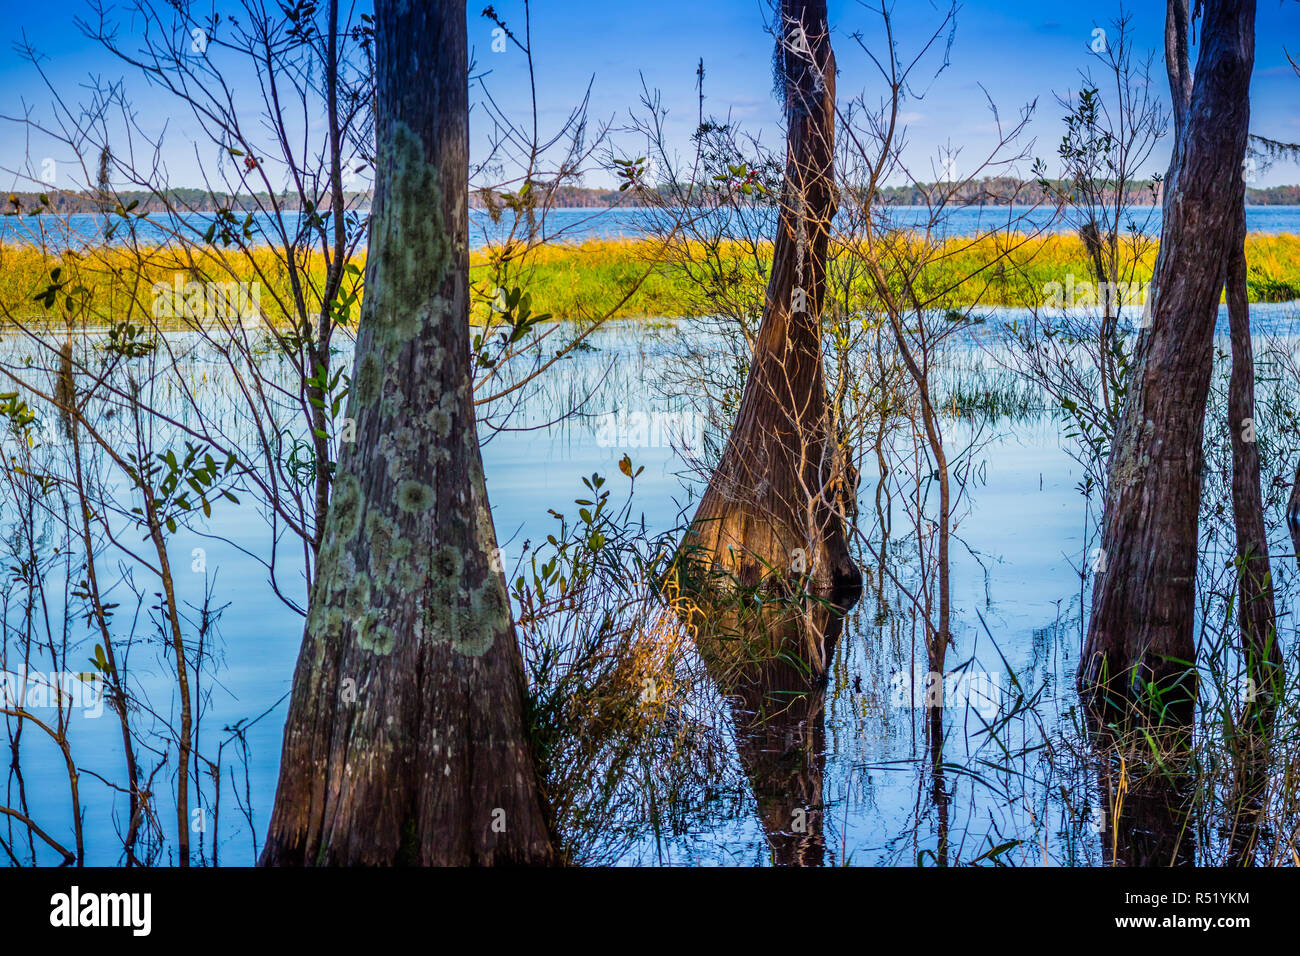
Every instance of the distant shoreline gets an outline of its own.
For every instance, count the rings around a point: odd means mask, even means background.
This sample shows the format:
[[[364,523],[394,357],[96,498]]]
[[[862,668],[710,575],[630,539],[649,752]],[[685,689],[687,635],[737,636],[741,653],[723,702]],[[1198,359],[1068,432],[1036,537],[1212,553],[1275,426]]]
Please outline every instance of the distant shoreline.
[[[135,213],[157,213],[172,209],[189,212],[211,213],[225,209],[235,213],[256,212],[275,205],[283,212],[296,212],[304,207],[295,194],[284,192],[273,197],[270,193],[230,194],[185,187],[167,190],[165,203],[155,193],[137,190],[113,192],[107,200],[86,190],[61,191],[53,186],[43,193],[38,187],[0,193],[4,213],[26,214],[38,209],[61,214],[112,214],[118,205]],[[1005,207],[1050,205],[1054,190],[1063,190],[1062,184],[1049,181],[1050,191],[1037,181],[998,178],[967,182],[955,187],[943,186],[951,192],[946,204],[952,207]],[[565,211],[663,208],[664,194],[652,188],[625,191],[575,186],[562,186],[537,191],[546,210]],[[873,205],[885,207],[914,207],[926,205],[926,197],[938,184],[924,183],[907,186],[884,187],[877,191]],[[1246,206],[1300,207],[1300,184],[1246,189]],[[1145,180],[1128,184],[1125,195],[1129,207],[1153,208],[1159,205],[1159,185]],[[508,192],[480,189],[468,192],[470,209],[503,208]],[[352,212],[369,213],[373,201],[370,189],[344,192],[344,204]],[[733,199],[729,192],[705,186],[698,192],[702,200],[695,208],[711,208]],[[315,210],[326,213],[332,206],[329,193],[321,195]],[[753,203],[746,197],[746,208],[773,208],[776,203]],[[1114,201],[1114,191],[1105,200]]]
[[[218,214],[207,212],[149,215],[133,210],[125,216],[99,213],[43,213],[38,216],[0,216],[0,243],[12,246],[90,247],[103,244],[106,230],[110,246],[156,247],[170,243],[174,230],[186,235],[185,240],[204,247]],[[674,218],[673,209],[558,207],[537,213],[537,241],[550,245],[571,245],[593,239],[637,241],[667,232]],[[1017,205],[953,206],[939,211],[932,233],[943,237],[974,236],[993,232],[1048,235],[1074,234],[1076,223],[1052,208]],[[281,230],[297,235],[304,214],[288,213],[281,223],[267,213],[239,213],[221,227],[232,248],[282,245]],[[1293,206],[1255,205],[1246,208],[1248,232],[1261,236],[1300,236],[1300,203]],[[471,210],[468,240],[472,251],[511,239],[524,242],[527,225],[508,216],[495,223],[485,210]],[[775,229],[775,207],[752,207],[730,216],[732,236],[770,237]],[[925,206],[883,205],[876,209],[898,228],[929,232],[931,211]],[[1131,206],[1126,217],[1147,237],[1159,237],[1162,214],[1158,206]],[[698,238],[710,230],[710,209],[692,211],[704,218],[678,234]],[[835,220],[840,227],[852,226],[855,216],[846,207]],[[348,230],[364,229],[364,212],[360,213]],[[222,247],[222,237],[216,236],[214,246]],[[243,227],[251,215],[247,236]],[[363,248],[366,236],[358,237]]]

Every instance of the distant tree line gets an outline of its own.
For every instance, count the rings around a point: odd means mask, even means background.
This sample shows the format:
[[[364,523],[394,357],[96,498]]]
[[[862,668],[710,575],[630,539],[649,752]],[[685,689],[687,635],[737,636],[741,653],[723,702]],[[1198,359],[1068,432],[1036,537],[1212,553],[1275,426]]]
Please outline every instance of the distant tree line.
[[[952,204],[1025,205],[1050,202],[1049,189],[1064,188],[1064,184],[1054,181],[1040,182],[1001,177],[968,182],[956,189]],[[114,212],[93,195],[81,191],[51,191],[44,194],[32,191],[10,192],[5,198],[3,213],[26,214],[35,212],[74,213]],[[661,205],[655,189],[619,190],[563,186],[552,191],[550,205],[554,208],[605,208],[618,206],[638,208]],[[205,213],[227,208],[232,211],[260,210],[270,197],[266,194],[235,196],[194,188],[177,188],[169,191],[175,206]],[[926,196],[937,184],[919,183],[913,185],[877,187],[876,204],[914,206],[926,204]],[[1246,189],[1246,205],[1300,205],[1300,184]],[[1126,183],[1124,202],[1151,206],[1160,199],[1157,183],[1147,180]],[[123,191],[113,194],[124,207],[136,201],[135,212],[162,212],[165,207],[154,193]],[[279,196],[280,207],[291,211],[300,208],[296,195]],[[354,199],[369,207],[370,191],[345,193],[350,207]],[[482,194],[475,192],[470,195],[470,208],[481,209],[487,205]],[[320,211],[329,209],[329,195],[324,196]]]
[[[174,188],[166,190],[166,201],[155,191],[134,190],[112,191],[107,206],[99,191],[63,191],[52,187],[47,191],[12,191],[3,195],[3,213],[24,215],[38,212],[69,213],[113,213],[120,206],[135,213],[191,210],[201,212],[212,212],[223,209],[235,212],[263,211],[273,198],[280,209],[294,211],[303,208],[299,194],[286,192],[274,197],[265,192],[235,195],[198,188]],[[358,198],[367,207],[370,201],[370,191],[344,192],[344,207],[351,209]],[[330,208],[330,193],[325,193],[317,208],[322,213]]]

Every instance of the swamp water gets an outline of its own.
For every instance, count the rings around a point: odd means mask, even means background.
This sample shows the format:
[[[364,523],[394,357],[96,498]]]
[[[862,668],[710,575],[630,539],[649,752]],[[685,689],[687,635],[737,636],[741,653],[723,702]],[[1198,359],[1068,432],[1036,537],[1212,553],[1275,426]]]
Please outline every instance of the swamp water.
[[[948,650],[942,761],[936,774],[925,739],[924,630],[906,593],[922,580],[910,493],[877,494],[881,478],[872,452],[864,453],[859,488],[860,529],[875,550],[889,527],[884,573],[868,550],[858,556],[868,580],[836,646],[823,706],[803,710],[783,730],[791,753],[772,753],[759,802],[735,763],[711,799],[676,830],[663,821],[645,821],[616,860],[628,864],[752,865],[796,860],[834,865],[969,863],[1100,865],[1113,834],[1081,732],[1074,683],[1090,581],[1084,584],[1097,517],[1079,490],[1083,472],[1050,409],[1030,409],[1013,417],[945,416],[947,447],[962,448],[979,434],[956,520],[952,562],[953,649]],[[508,578],[526,542],[542,542],[555,523],[547,509],[572,513],[585,475],[606,475],[616,502],[627,486],[617,464],[625,453],[644,470],[637,481],[633,509],[651,532],[673,530],[689,517],[701,486],[690,478],[671,438],[610,428],[609,412],[682,413],[658,388],[664,372],[693,333],[691,323],[614,323],[589,338],[591,346],[560,362],[506,430],[483,434],[487,485]],[[222,865],[249,865],[264,834],[274,793],[288,693],[302,634],[302,619],[276,596],[267,579],[268,525],[249,494],[238,505],[219,501],[199,532],[182,527],[172,542],[180,601],[192,613],[210,589],[220,622],[205,638],[207,660],[197,683],[199,745],[211,760],[222,744],[218,852]],[[100,716],[74,710],[68,734],[81,777],[87,864],[118,865],[127,797],[95,777],[122,782],[121,730],[107,705]],[[134,692],[163,714],[176,714],[170,651],[146,621],[158,603],[156,579],[110,548],[100,576],[116,582],[110,598],[121,603],[115,625],[138,635],[128,659]],[[67,776],[59,750],[29,728],[22,739],[21,783],[9,772],[3,800],[15,807],[20,784],[36,821],[66,846],[72,842]],[[1296,561],[1280,510],[1268,512],[1282,645],[1294,688]],[[208,408],[235,407],[227,366],[177,338],[183,376]],[[43,581],[55,638],[66,627],[69,667],[85,667],[96,640],[85,619],[58,613],[71,582],[54,574]],[[999,376],[997,347],[972,335],[951,348],[952,376],[978,390],[981,376]],[[154,778],[155,811],[167,839],[160,864],[174,860],[174,742],[169,763]],[[5,580],[5,667],[12,672],[20,658],[23,595]],[[1191,820],[1203,863],[1223,860],[1222,822],[1207,811]],[[280,585],[301,600],[301,555],[287,534],[276,555]],[[1254,307],[1256,327],[1293,347],[1288,330],[1295,305]],[[215,786],[208,777],[192,837],[210,864]],[[1230,540],[1203,531],[1202,565],[1221,567]],[[1278,460],[1266,459],[1265,482],[1294,468],[1294,448],[1278,439]],[[11,539],[19,516],[6,488],[0,502],[0,532]],[[816,803],[816,813],[781,824],[770,810],[781,803],[782,773],[788,785],[781,813]],[[1222,621],[1203,609],[1203,644],[1224,644]],[[0,340],[7,363],[33,347],[13,337]],[[24,862],[27,842],[19,827],[0,829]],[[122,541],[144,551],[141,531],[121,517]],[[548,425],[576,396],[588,397],[579,414]],[[196,548],[203,548],[203,573],[182,566]],[[921,481],[921,510],[932,514],[935,495]],[[131,582],[145,598],[135,624]],[[58,862],[38,841],[37,861]],[[142,746],[142,763],[151,768],[158,760]],[[231,434],[249,427],[232,414]],[[1205,778],[1211,791],[1218,768],[1209,766]],[[1203,589],[1223,588],[1222,574]]]

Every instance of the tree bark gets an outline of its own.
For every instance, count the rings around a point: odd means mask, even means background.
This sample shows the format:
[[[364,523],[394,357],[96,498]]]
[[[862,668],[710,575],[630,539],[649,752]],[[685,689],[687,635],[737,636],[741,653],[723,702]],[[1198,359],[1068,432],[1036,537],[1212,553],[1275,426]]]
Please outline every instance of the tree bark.
[[[1171,106],[1174,138],[1169,171],[1165,181],[1162,206],[1166,212],[1169,207],[1169,199],[1173,192],[1178,157],[1181,151],[1193,89],[1193,85],[1189,50],[1190,16],[1188,0],[1168,0],[1165,33],[1165,45],[1166,67],[1171,93]]]
[[[1206,0],[1198,62],[1170,170],[1161,243],[1155,270],[1151,329],[1143,333],[1136,350],[1132,387],[1111,453],[1102,545],[1105,570],[1096,575],[1091,619],[1080,667],[1080,688],[1090,712],[1101,717],[1137,711],[1177,722],[1191,718],[1196,698],[1194,619],[1203,426],[1212,365],[1213,338],[1229,245],[1234,232],[1241,164],[1247,142],[1255,3],[1251,0]],[[1171,91],[1178,100],[1186,64],[1170,61]],[[1183,3],[1170,0],[1170,30]]]
[[[1232,357],[1228,399],[1233,459],[1232,489],[1238,565],[1238,615],[1241,631],[1242,650],[1253,692],[1249,698],[1255,712],[1272,714],[1272,702],[1280,691],[1282,660],[1276,637],[1276,618],[1268,543],[1260,480],[1260,460],[1256,436],[1254,404],[1255,374],[1248,306],[1244,182],[1240,184],[1234,233],[1228,253],[1226,286]]]
[[[348,414],[356,423],[356,442],[342,448],[288,714],[276,803],[262,860],[263,865],[538,864],[554,860],[553,843],[525,727],[525,684],[503,576],[488,560],[496,545],[476,432],[468,362],[468,104],[465,5],[447,0],[413,3],[379,0],[376,4],[377,177],[364,300]]]
[[[1298,463],[1286,511],[1288,522],[1292,530],[1293,538],[1300,529],[1300,463]],[[1300,544],[1297,544],[1297,559],[1300,560]]]
[[[835,483],[843,468],[835,465],[837,442],[830,432],[821,343],[821,312],[824,301],[828,236],[837,201],[833,177],[835,67],[824,0],[782,0],[779,59],[788,127],[785,175],[764,312],[737,420],[719,464],[702,499],[685,542],[688,553],[704,556],[714,571],[728,575],[744,586],[754,586],[772,575],[807,578],[809,591],[824,594],[860,587],[861,574],[850,555]]]

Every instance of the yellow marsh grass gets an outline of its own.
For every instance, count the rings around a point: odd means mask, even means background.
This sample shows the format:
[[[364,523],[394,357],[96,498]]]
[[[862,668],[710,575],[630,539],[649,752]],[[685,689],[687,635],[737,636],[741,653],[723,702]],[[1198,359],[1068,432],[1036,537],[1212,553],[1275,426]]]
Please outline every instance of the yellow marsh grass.
[[[536,247],[501,271],[499,249],[471,252],[471,281],[475,290],[474,319],[480,322],[499,283],[529,291],[533,312],[586,322],[598,317],[689,316],[716,310],[718,300],[737,293],[762,294],[772,244],[676,242],[668,246],[656,240],[595,239]],[[89,304],[77,321],[93,324],[147,319],[152,313],[154,283],[191,282],[258,283],[260,307],[267,321],[280,326],[293,313],[294,298],[287,270],[275,251],[261,246],[248,253],[199,249],[180,258],[172,250],[99,248],[82,253],[49,254],[33,246],[0,245],[0,316],[9,321],[63,320],[64,294],[79,285],[89,291]],[[920,284],[945,306],[1042,304],[1047,283],[1090,280],[1091,272],[1083,245],[1076,236],[1059,234],[1028,239],[1016,235],[950,239],[927,254],[914,239],[881,248],[887,275],[925,259]],[[1281,301],[1300,298],[1300,236],[1254,233],[1247,238],[1251,301]],[[857,304],[869,299],[865,276],[836,286],[854,252],[832,244],[830,275],[838,299]],[[309,315],[318,312],[325,271],[323,257],[314,252],[303,259],[304,295]],[[1122,269],[1122,281],[1149,282],[1158,245],[1153,240]],[[51,313],[33,299],[51,284],[50,271],[58,266],[64,287]],[[352,261],[364,269],[364,251]]]

